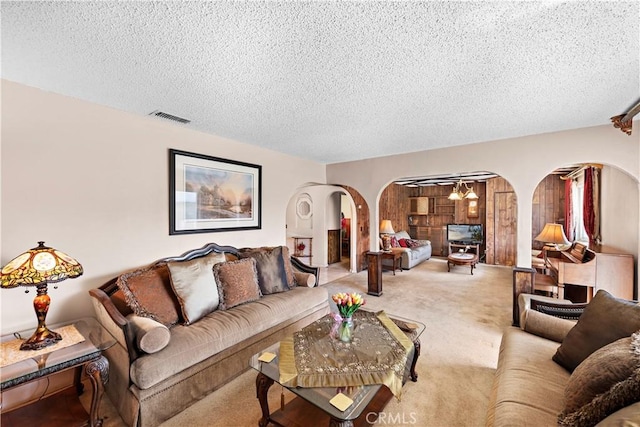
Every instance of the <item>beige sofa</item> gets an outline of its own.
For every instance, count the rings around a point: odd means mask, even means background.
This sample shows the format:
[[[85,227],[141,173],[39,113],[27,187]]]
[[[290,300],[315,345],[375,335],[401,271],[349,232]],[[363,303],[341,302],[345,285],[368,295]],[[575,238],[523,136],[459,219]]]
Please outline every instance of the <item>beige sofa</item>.
[[[194,312],[182,312],[183,316],[175,325],[164,324],[151,318],[166,319],[166,313],[159,312],[171,304],[144,308],[136,301],[131,302],[131,289],[140,300],[145,298],[145,286],[158,286],[174,290],[176,294],[184,296],[174,282],[173,269],[186,263],[198,263],[224,252],[224,263],[216,263],[213,268],[219,288],[223,271],[227,271],[228,282],[230,267],[256,265],[255,260],[234,261],[247,258],[242,251],[230,246],[211,244],[175,257],[165,258],[139,270],[123,273],[99,288],[90,291],[97,318],[117,339],[117,344],[103,352],[111,364],[106,392],[128,426],[157,426],[234,378],[247,369],[252,355],[330,312],[327,290],[315,286],[317,279],[317,269],[306,266],[295,258],[289,258],[286,249],[282,257],[287,263],[286,280],[293,280],[297,286],[291,285],[291,289],[258,297],[251,301],[223,309],[220,298],[220,307],[187,324],[184,320]],[[227,307],[232,291],[225,287]],[[156,295],[165,292],[161,289],[146,293]],[[143,316],[155,310],[155,315]],[[272,248],[261,248],[269,252]],[[153,300],[146,305],[153,306]]]
[[[559,417],[567,404],[570,381],[576,381],[576,376],[583,374],[587,364],[578,365],[573,374],[552,359],[571,330],[577,325],[576,321],[559,318],[531,309],[529,305],[531,299],[546,301],[559,301],[544,297],[521,294],[519,300],[521,315],[520,327],[510,327],[504,332],[500,348],[498,364],[491,393],[486,422],[486,426],[558,426]],[[598,426],[640,426],[640,394],[636,394],[635,402],[618,409],[597,423]],[[568,425],[594,425],[594,423],[585,422]],[[636,378],[640,378],[640,368],[636,368]],[[567,305],[571,305],[570,301],[564,301]]]

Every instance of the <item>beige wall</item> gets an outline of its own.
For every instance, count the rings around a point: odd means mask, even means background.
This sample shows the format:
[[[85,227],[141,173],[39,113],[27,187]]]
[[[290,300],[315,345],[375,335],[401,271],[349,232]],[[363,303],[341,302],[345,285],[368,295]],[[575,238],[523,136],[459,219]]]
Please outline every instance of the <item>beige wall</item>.
[[[370,206],[377,206],[381,192],[393,180],[401,177],[460,172],[485,171],[495,172],[509,181],[514,188],[518,198],[518,231],[517,266],[530,267],[531,241],[532,197],[536,186],[549,173],[556,168],[576,163],[596,162],[612,166],[617,170],[603,178],[611,189],[617,188],[616,183],[624,182],[619,193],[611,194],[604,198],[602,217],[608,222],[603,231],[609,235],[603,235],[606,244],[613,245],[630,252],[637,257],[640,243],[638,221],[638,200],[640,168],[640,139],[637,131],[631,137],[608,125],[468,145],[358,161],[327,165],[327,183],[348,185],[360,192]],[[370,233],[373,251],[378,232],[377,227],[380,219],[377,212],[372,212]],[[610,224],[616,224],[622,232],[612,231]]]
[[[144,265],[164,256],[177,255],[210,242],[238,246],[277,245],[286,242],[285,220],[287,204],[297,188],[308,182],[325,182],[325,165],[195,131],[184,126],[119,111],[2,80],[1,211],[1,265],[42,240],[76,258],[82,263],[85,272],[82,277],[60,283],[58,289],[49,288],[52,302],[47,322],[51,324],[93,314],[87,292],[127,269]],[[262,230],[168,236],[168,148],[177,149],[262,165]],[[2,333],[34,328],[36,319],[32,306],[34,291],[26,294],[20,289],[0,289]]]
[[[470,145],[325,166],[242,143],[193,131],[186,127],[119,111],[2,80],[2,131],[0,143],[0,261],[2,265],[40,240],[69,253],[83,264],[86,272],[82,277],[60,283],[58,289],[51,289],[52,303],[48,319],[49,324],[93,314],[87,292],[126,269],[144,265],[160,257],[175,255],[210,242],[240,246],[285,244],[287,206],[306,183],[324,183],[349,185],[361,193],[370,207],[377,207],[380,193],[394,179],[404,176],[485,170],[495,172],[510,181],[518,196],[518,266],[529,266],[530,259],[531,199],[537,183],[554,168],[578,162],[598,162],[616,167],[602,180],[608,189],[621,189],[621,197],[611,195],[604,205],[603,216],[609,224],[620,224],[620,228],[602,230],[605,243],[638,254],[638,209],[638,185],[640,154],[638,132],[630,137],[609,125]],[[261,230],[168,236],[168,151],[173,148],[263,165],[263,213]],[[34,293],[25,294],[22,289],[0,289],[1,333],[35,327],[35,317],[31,305]],[[378,212],[372,212],[371,242],[377,242]],[[324,215],[327,192],[316,198],[319,217]]]

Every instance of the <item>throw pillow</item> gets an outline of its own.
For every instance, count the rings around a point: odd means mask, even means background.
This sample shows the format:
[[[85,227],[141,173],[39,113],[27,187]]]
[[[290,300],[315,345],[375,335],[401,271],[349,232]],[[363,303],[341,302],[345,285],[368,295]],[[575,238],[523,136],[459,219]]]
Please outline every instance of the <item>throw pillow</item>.
[[[396,236],[391,236],[390,240],[391,244],[391,247],[400,247],[398,240]]]
[[[635,331],[640,330],[640,305],[626,300],[616,298],[604,290],[599,290],[590,303],[586,306],[575,327],[571,329],[554,355],[552,359],[571,372],[594,351],[621,338],[631,336]]]
[[[540,301],[535,299],[530,299],[530,309],[547,314],[552,316],[570,320],[578,320],[585,308],[587,304],[562,304],[544,301]]]
[[[297,287],[297,283],[291,263],[289,247],[285,246],[281,246],[283,261],[284,259],[284,266],[287,279],[287,284],[289,288]]]
[[[169,262],[167,265],[170,271],[171,285],[179,301],[183,318],[186,325],[192,324],[207,314],[213,311],[218,307],[219,299],[217,286],[214,278],[212,269],[215,264],[227,261],[224,253],[213,253],[206,256],[187,261],[173,262]]]
[[[416,240],[411,239],[407,239],[407,244],[409,248],[414,248],[420,246],[420,243]]]
[[[133,332],[138,349],[142,352],[150,354],[158,352],[167,346],[170,340],[171,335],[169,330],[166,326],[147,317],[142,317],[132,314],[126,317],[130,322],[131,327]]]
[[[401,238],[403,239],[399,239],[398,242],[400,246],[400,247],[407,248],[408,248],[407,239]]]
[[[622,338],[596,351],[577,367],[570,378],[565,391],[565,408],[558,418],[559,425],[576,427],[585,426],[592,426],[618,410],[640,400],[640,333],[636,333],[631,337]]]
[[[261,297],[257,274],[256,261],[252,258],[245,258],[235,261],[231,261],[214,265],[213,270],[217,285],[220,298],[219,309],[224,310],[234,307],[241,304],[257,300]]]
[[[289,290],[285,268],[282,247],[274,248],[263,248],[259,250],[252,250],[240,252],[240,257],[245,258],[249,257],[255,259],[258,278],[258,282],[262,295],[267,295],[281,292]]]
[[[168,267],[164,264],[160,264],[122,274],[117,280],[116,284],[123,293],[126,301],[136,315],[153,319],[169,327],[176,324],[180,321],[180,304],[171,286]]]

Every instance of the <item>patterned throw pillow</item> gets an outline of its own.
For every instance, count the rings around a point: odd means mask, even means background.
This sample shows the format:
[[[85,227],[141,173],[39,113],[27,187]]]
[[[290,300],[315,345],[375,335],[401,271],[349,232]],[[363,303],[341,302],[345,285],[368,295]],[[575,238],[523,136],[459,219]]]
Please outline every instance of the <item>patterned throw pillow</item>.
[[[118,287],[122,292],[128,305],[136,315],[150,318],[168,327],[177,324],[181,319],[180,313],[181,311],[179,302],[171,286],[169,270],[165,263],[125,273],[119,276],[116,283]]]
[[[585,426],[592,426],[618,410],[640,400],[640,333],[636,333],[629,337],[623,338],[601,348],[593,353],[578,366],[571,375],[565,391],[565,408],[558,418],[559,425],[576,427]]]
[[[400,247],[400,245],[396,236],[391,236],[391,240],[390,241],[391,247]]]
[[[218,288],[220,302],[219,303],[219,310],[224,310],[229,309],[238,305],[253,301],[258,300],[261,296],[257,275],[256,262],[254,258],[245,258],[234,261],[230,261],[223,263],[215,264],[213,268],[214,275]]]
[[[407,239],[406,241],[409,248],[414,248],[420,246],[419,242],[415,240],[411,239]]]

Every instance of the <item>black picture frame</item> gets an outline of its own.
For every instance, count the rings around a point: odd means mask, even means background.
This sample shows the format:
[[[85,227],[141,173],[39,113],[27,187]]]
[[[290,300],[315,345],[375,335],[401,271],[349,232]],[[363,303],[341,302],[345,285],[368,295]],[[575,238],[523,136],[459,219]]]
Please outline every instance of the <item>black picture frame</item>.
[[[261,208],[262,166],[258,165],[173,149],[169,149],[169,235],[261,229]]]

